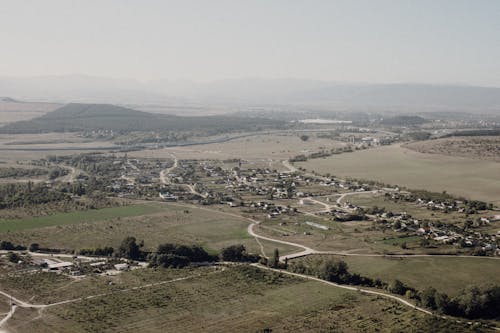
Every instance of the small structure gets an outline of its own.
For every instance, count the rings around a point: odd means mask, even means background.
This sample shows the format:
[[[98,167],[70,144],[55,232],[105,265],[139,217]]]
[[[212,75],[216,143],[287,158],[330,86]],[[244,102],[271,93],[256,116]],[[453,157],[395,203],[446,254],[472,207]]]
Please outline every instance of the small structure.
[[[300,199],[299,202],[301,205],[313,205],[314,203],[311,199],[305,198],[302,199]]]
[[[129,264],[125,263],[121,263],[119,264],[115,264],[114,267],[116,270],[121,271],[126,271],[130,269],[130,268]]]
[[[64,269],[72,267],[74,264],[70,262],[56,262],[54,263],[48,263],[48,266],[49,270],[54,271],[59,270],[59,271]]]
[[[329,230],[331,229],[327,226],[320,224],[308,221],[305,222],[305,223],[310,226],[320,229],[325,230]]]

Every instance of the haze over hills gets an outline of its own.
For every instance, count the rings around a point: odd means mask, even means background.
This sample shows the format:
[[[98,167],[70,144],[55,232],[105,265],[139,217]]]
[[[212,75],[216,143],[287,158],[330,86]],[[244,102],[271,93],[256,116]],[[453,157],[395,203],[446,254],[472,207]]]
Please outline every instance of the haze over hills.
[[[72,75],[29,78],[0,78],[0,95],[21,99],[60,101],[66,102],[77,101],[93,103],[134,104],[152,104],[188,106],[211,105],[280,105],[325,106],[336,110],[421,112],[426,111],[456,111],[486,113],[500,113],[500,88],[454,85],[406,84],[357,84],[297,79],[231,79],[199,83],[184,81],[159,80],[146,82],[124,79],[114,79],[86,76]]]
[[[282,125],[281,121],[252,117],[224,116],[209,116],[187,117],[149,113],[118,106],[106,104],[93,104],[71,103],[34,119],[11,123],[0,128],[0,133],[36,133],[59,132],[73,132],[103,130],[111,130],[117,132],[146,131],[166,131],[175,130],[179,131],[202,130],[218,133],[240,130],[251,130]]]

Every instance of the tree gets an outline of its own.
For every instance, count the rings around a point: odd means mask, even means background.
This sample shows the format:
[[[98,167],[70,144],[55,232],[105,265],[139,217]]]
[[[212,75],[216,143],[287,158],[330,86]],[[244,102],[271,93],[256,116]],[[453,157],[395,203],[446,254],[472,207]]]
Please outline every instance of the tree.
[[[221,261],[240,262],[255,262],[259,261],[260,257],[261,256],[247,253],[245,246],[239,244],[237,245],[233,245],[222,249],[220,255]]]
[[[430,245],[430,241],[426,238],[422,238],[420,242],[420,246],[422,247],[426,247]]]
[[[40,248],[38,243],[32,243],[31,245],[30,243],[29,250],[31,252],[37,252],[39,249]]]
[[[389,284],[388,289],[391,293],[399,294],[400,295],[404,295],[406,291],[408,288],[399,280],[395,279]]]
[[[279,262],[280,258],[279,251],[277,248],[275,248],[272,259],[271,259],[270,263],[272,268],[278,268],[279,266]]]
[[[7,255],[7,259],[11,262],[14,263],[18,263],[20,261],[21,257],[17,254],[13,252],[9,252]]]
[[[433,309],[437,308],[436,300],[436,296],[437,292],[435,288],[429,287],[421,291],[420,296],[421,302],[423,306]]]
[[[240,245],[233,245],[222,249],[221,252],[221,259],[224,261],[229,261],[236,262],[243,261],[243,257],[244,258],[246,253],[246,249],[244,245],[238,244]]]
[[[126,258],[135,260],[139,260],[141,257],[141,252],[136,242],[136,238],[131,236],[127,236],[122,242],[119,248],[118,252],[119,256]]]
[[[308,135],[302,135],[301,134],[300,139],[305,142],[306,141],[308,141],[309,137]]]

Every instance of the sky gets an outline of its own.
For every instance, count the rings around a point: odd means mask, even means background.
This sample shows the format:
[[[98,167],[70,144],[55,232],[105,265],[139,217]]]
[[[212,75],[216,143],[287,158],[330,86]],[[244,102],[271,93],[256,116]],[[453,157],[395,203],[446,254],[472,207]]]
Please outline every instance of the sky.
[[[478,85],[500,87],[500,0],[301,0],[179,0],[79,0],[0,0],[0,76],[33,76],[78,74],[142,80],[184,80],[207,81],[234,78],[297,78],[343,82],[386,83],[398,82]]]

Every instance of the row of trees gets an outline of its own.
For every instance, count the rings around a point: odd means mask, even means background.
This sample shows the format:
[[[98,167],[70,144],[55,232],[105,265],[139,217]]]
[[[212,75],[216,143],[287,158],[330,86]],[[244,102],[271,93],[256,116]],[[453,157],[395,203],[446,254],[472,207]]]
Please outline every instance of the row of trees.
[[[30,182],[26,183],[12,183],[0,185],[0,209],[24,207],[34,205],[49,203],[53,202],[68,201],[71,199],[68,194],[53,190],[44,184],[34,184]]]
[[[415,300],[418,304],[443,314],[472,319],[496,319],[500,318],[500,285],[483,287],[470,286],[459,292],[457,296],[451,297],[444,293],[440,293],[434,288],[429,288],[419,291],[405,284],[401,281],[397,279],[387,283],[380,280],[361,276],[358,274],[349,272],[348,266],[344,261],[340,260],[327,259],[314,261],[305,264],[301,261],[289,265],[290,270],[297,273],[316,276],[325,280],[342,284],[360,285],[384,289],[392,293],[404,296]]]
[[[186,245],[170,243],[160,244],[155,251],[149,252],[142,250],[144,243],[142,242],[138,243],[135,237],[129,236],[124,239],[121,244],[116,253],[117,256],[134,260],[147,260],[151,267],[168,267],[181,268],[187,266],[192,263],[209,262],[219,261],[217,260],[236,262],[256,262],[260,259],[260,255],[251,254],[247,252],[246,248],[242,245],[233,245],[225,248],[217,255],[212,255],[200,246],[196,245]]]
[[[500,285],[483,287],[470,286],[461,291],[456,297],[450,297],[444,293],[440,293],[434,288],[427,288],[419,294],[420,301],[422,305],[445,314],[473,319],[496,319],[500,318]]]
[[[95,256],[112,256],[114,252],[114,248],[112,247],[105,247],[107,246],[100,248],[102,247],[91,248],[81,249],[79,252],[80,255]]]
[[[0,178],[4,178],[25,177],[31,177],[38,176],[47,175],[49,171],[47,169],[37,168],[17,168],[10,167],[6,168],[0,168]]]
[[[181,268],[187,266],[193,262],[209,262],[217,260],[217,256],[210,256],[202,247],[195,245],[190,246],[168,243],[158,245],[156,252],[148,255],[148,261],[151,267],[168,267]]]
[[[326,259],[328,260],[315,260],[305,265],[301,260],[288,266],[291,271],[299,274],[312,275],[324,280],[341,284],[348,284],[368,286],[369,287],[386,288],[387,284],[378,279],[375,280],[368,277],[364,277],[356,273],[349,272],[347,263],[341,260]]]

